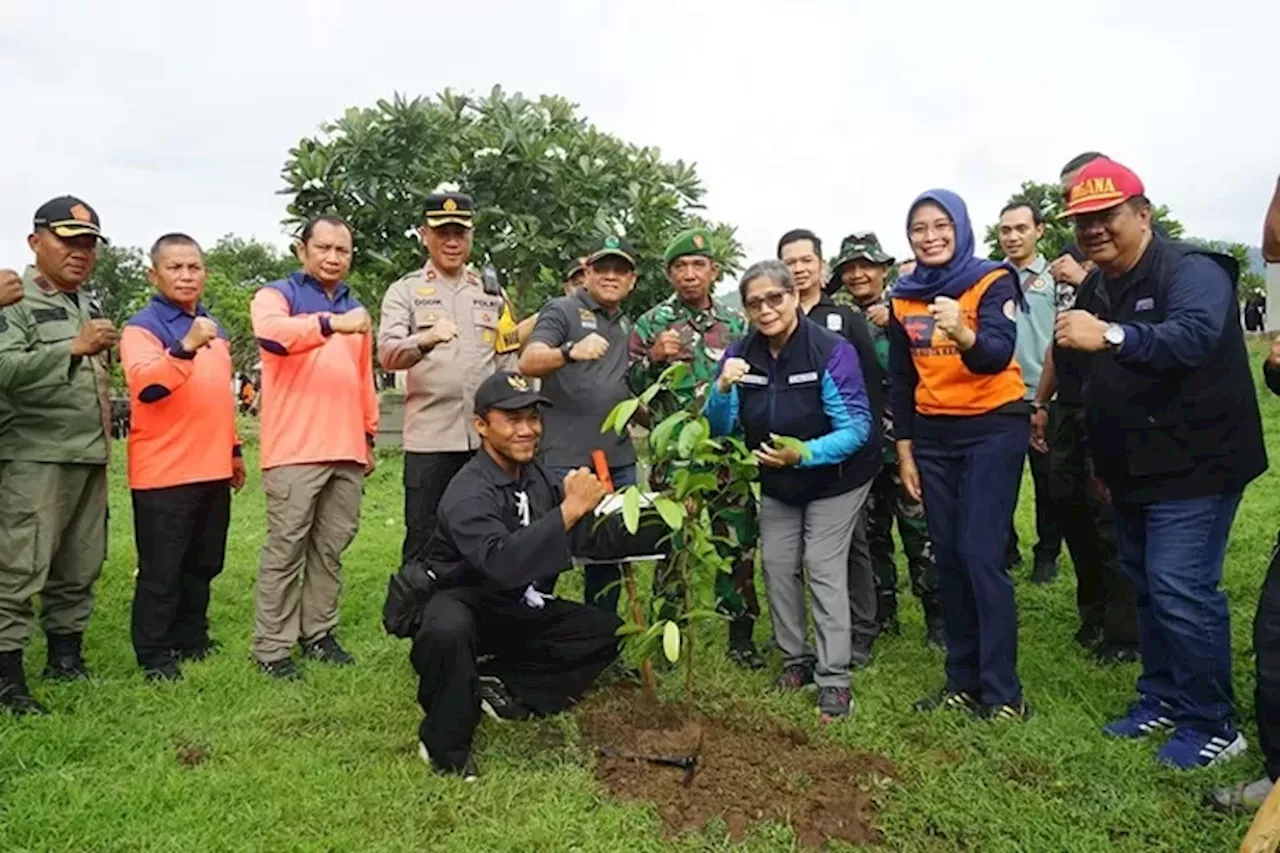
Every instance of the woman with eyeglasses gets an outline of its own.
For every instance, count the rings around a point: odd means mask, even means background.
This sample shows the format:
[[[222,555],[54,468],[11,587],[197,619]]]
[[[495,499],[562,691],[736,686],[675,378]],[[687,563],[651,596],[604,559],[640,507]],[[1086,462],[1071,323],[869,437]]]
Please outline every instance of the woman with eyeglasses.
[[[752,328],[745,337],[726,351],[703,411],[715,435],[729,435],[739,423],[760,464],[761,505],[760,526],[764,573],[775,637],[786,661],[774,687],[781,690],[797,690],[815,681],[819,689],[818,707],[825,722],[844,717],[851,713],[850,664],[852,638],[848,585],[847,555],[854,526],[869,491],[870,481],[856,486],[856,473],[847,463],[872,435],[870,406],[859,360],[853,347],[843,338],[808,320],[801,311],[794,278],[782,262],[770,260],[753,265],[743,276],[738,288]],[[804,568],[807,572],[814,613],[816,652],[806,644]],[[803,452],[777,438],[791,437],[803,441]]]
[[[916,703],[917,710],[958,709],[992,720],[1023,720],[1030,714],[1017,673],[1017,619],[1012,580],[1005,571],[1004,551],[1014,512],[1029,436],[1029,411],[1020,369],[1014,357],[1016,335],[1015,315],[1022,302],[1016,273],[1011,266],[974,257],[975,239],[963,199],[948,190],[931,190],[918,197],[909,210],[907,232],[918,266],[892,288],[889,332],[891,388],[900,476],[911,497],[924,500],[939,578],[946,642],[946,684],[940,692]]]

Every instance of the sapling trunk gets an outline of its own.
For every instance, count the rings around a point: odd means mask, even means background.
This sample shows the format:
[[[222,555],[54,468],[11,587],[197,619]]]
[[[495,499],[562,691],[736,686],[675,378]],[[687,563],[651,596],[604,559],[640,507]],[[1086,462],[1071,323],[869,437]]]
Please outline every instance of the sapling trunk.
[[[633,564],[627,562],[624,566],[623,575],[624,579],[624,586],[632,619],[635,624],[643,630],[648,627],[639,598],[633,570]],[[641,663],[641,669],[645,699],[651,704],[656,704],[657,700],[656,689],[656,680],[651,662],[646,656]]]
[[[693,707],[695,626],[693,619],[688,618],[684,626],[685,678],[685,715],[687,719],[692,717]],[[692,579],[689,569],[688,552],[684,551],[679,557],[680,575],[682,580],[685,614],[693,613],[693,602]]]

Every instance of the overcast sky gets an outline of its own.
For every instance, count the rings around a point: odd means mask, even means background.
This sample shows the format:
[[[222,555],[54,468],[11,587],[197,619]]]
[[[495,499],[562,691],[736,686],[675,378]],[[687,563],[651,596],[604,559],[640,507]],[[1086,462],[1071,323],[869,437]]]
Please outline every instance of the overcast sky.
[[[778,235],[792,227],[812,227],[834,248],[844,233],[874,228],[896,256],[904,252],[903,218],[911,198],[928,187],[947,186],[963,194],[978,225],[994,220],[1003,201],[1025,179],[1053,180],[1064,160],[1085,149],[1099,149],[1137,170],[1154,201],[1168,204],[1194,235],[1258,244],[1262,217],[1280,169],[1280,3],[1269,0],[1078,2],[916,0],[912,2],[586,2],[579,0],[442,3],[339,0],[44,2],[0,0],[0,267],[27,264],[31,213],[45,199],[65,192],[79,195],[99,209],[105,232],[119,244],[146,245],[162,232],[181,229],[208,243],[231,231],[284,244],[280,170],[290,146],[351,105],[367,105],[392,93],[433,94],[447,87],[486,93],[494,83],[531,96],[550,92],[568,97],[595,125],[632,142],[660,146],[665,157],[696,161],[711,217],[736,224],[751,261],[771,254]]]

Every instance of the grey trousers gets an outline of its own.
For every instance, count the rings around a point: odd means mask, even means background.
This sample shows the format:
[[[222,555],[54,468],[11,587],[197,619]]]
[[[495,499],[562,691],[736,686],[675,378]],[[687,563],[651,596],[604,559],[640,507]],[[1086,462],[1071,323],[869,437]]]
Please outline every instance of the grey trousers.
[[[848,687],[852,637],[848,556],[853,530],[870,491],[870,482],[850,492],[813,501],[798,508],[764,495],[761,502],[760,526],[764,576],[775,638],[787,665],[814,662],[814,650],[806,643],[805,573],[812,598],[816,643],[815,681],[819,687]]]

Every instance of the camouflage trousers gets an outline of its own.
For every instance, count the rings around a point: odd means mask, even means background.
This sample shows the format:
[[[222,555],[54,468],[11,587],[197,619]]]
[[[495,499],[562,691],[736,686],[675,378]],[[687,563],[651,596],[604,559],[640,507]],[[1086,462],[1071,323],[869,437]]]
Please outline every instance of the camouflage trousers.
[[[733,562],[732,573],[718,573],[715,583],[716,605],[718,611],[734,619],[744,616],[754,619],[759,616],[760,608],[754,582],[755,554],[759,531],[757,506],[752,502],[745,506],[721,507],[712,524],[713,535],[726,540],[715,543],[720,556]],[[673,603],[683,597],[683,588],[673,569],[672,560],[666,560],[654,567],[653,596],[666,602],[659,616],[663,618],[673,618],[675,612]],[[675,541],[672,548],[678,549],[681,542]]]
[[[910,498],[903,487],[896,462],[887,462],[875,479],[866,506],[867,534],[877,593],[881,595],[896,590],[898,578],[892,533],[895,519],[907,558],[912,592],[921,599],[938,594],[938,577],[923,504]]]

